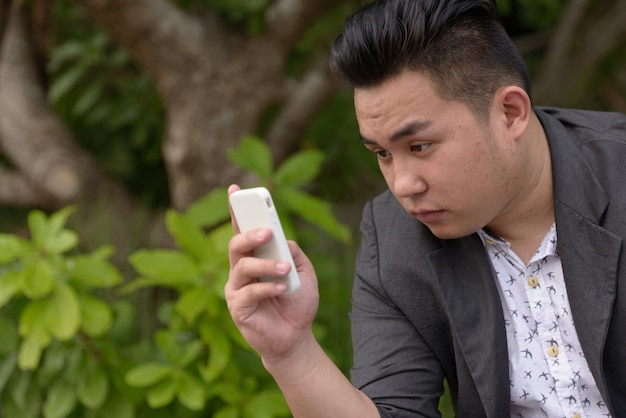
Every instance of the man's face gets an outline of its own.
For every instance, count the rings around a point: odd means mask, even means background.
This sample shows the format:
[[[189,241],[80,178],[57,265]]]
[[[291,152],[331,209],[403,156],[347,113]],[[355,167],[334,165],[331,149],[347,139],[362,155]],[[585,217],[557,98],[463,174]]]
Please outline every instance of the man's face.
[[[413,71],[406,71],[374,88],[357,88],[354,93],[355,109],[363,144],[377,155],[379,166],[389,188],[407,212],[423,223],[439,238],[455,238],[468,235],[480,229],[505,212],[514,192],[511,185],[515,182],[516,150],[507,136],[504,119],[489,110],[490,120],[481,123],[464,103],[442,99],[428,77]]]

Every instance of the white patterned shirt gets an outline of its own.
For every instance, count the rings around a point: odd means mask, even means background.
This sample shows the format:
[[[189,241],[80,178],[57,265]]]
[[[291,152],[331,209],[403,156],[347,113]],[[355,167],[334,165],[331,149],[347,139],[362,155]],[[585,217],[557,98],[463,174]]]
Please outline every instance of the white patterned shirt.
[[[587,417],[611,417],[593,378],[581,347],[571,314],[560,258],[557,252],[557,238],[555,225],[553,225],[526,267],[521,260],[511,249],[509,243],[489,235],[484,231],[479,232],[493,267],[503,309],[508,346],[511,404],[511,417],[529,418],[534,417],[578,418]]]

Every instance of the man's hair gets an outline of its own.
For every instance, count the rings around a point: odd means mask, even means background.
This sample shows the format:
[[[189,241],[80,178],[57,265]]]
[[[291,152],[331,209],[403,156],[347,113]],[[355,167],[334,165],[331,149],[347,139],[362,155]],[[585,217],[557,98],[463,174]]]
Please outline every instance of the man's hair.
[[[522,88],[530,95],[530,78],[524,61],[508,35],[497,19],[491,0],[377,0],[364,6],[345,21],[342,33],[336,39],[331,50],[330,67],[339,79],[356,88],[375,87],[406,69],[421,72],[429,77],[442,97],[449,100],[455,99],[464,102],[478,115],[485,116],[496,90],[507,85],[515,85]]]

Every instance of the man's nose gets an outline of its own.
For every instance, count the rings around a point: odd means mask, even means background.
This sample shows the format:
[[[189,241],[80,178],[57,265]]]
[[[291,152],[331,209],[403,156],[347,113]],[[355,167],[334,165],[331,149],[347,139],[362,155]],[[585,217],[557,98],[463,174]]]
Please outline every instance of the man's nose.
[[[424,193],[428,188],[427,184],[422,174],[414,161],[396,160],[394,166],[394,194],[399,197],[410,197],[415,195]]]

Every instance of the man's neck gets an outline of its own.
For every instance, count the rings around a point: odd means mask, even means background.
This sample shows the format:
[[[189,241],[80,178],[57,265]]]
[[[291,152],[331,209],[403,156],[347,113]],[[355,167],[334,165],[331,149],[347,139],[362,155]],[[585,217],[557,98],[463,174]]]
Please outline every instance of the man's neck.
[[[551,161],[549,148],[545,134],[538,119],[534,117],[529,130],[530,139],[527,149],[530,163],[524,178],[528,180],[519,189],[519,196],[513,201],[509,210],[493,221],[485,228],[490,234],[498,236],[511,244],[511,248],[525,263],[529,261],[555,220]]]

